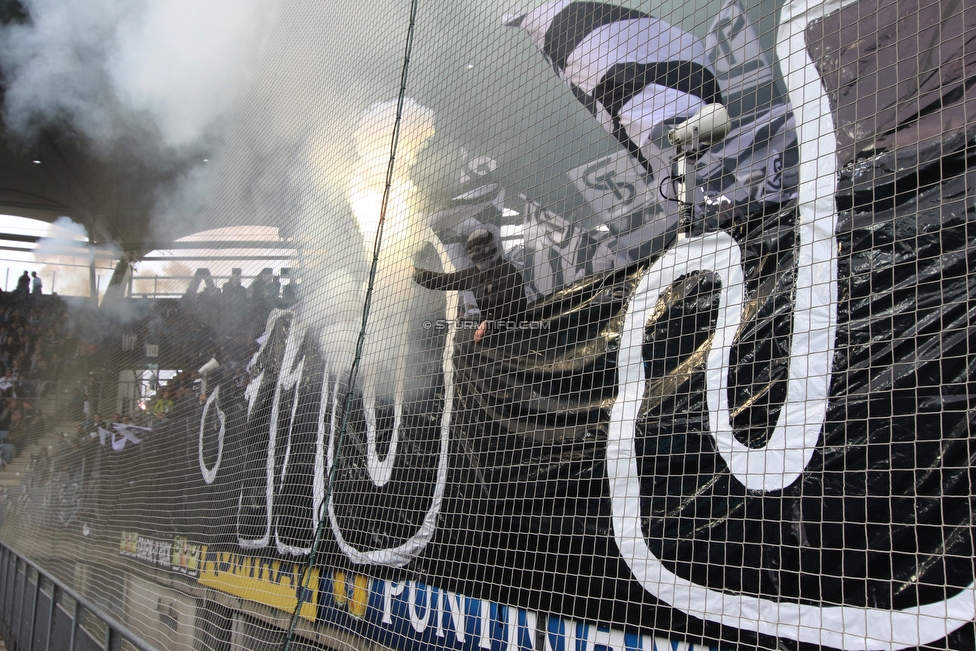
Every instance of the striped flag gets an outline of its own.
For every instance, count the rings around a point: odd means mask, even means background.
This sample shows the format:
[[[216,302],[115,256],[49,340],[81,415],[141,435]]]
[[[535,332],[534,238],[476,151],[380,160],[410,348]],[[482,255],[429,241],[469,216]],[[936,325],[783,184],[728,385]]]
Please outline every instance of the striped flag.
[[[437,203],[426,218],[426,223],[445,242],[463,243],[467,236],[479,228],[489,226],[494,227],[501,217],[504,207],[505,187],[498,182],[494,174],[497,167],[496,159],[486,156],[472,156],[465,153],[464,163],[451,184],[451,191],[444,200]]]
[[[786,99],[777,91],[774,71],[751,22],[738,0],[726,0],[705,38],[707,59],[733,118],[731,129],[723,141],[712,145],[699,159],[696,172],[695,222],[707,229],[726,223],[735,215],[755,213],[768,204],[780,204],[795,199],[797,183],[797,144],[792,111]],[[631,157],[622,152],[590,162],[566,174],[612,236],[606,241],[612,251],[630,261],[646,257],[667,243],[669,230],[675,223],[667,216],[669,209],[665,196],[674,196],[671,188],[654,182]]]
[[[538,203],[520,195],[524,202],[523,219],[524,258],[521,266],[525,292],[529,302],[535,302],[592,274],[610,270],[626,260],[619,258],[611,251],[606,242],[596,239],[593,234],[582,231],[565,218],[545,208]]]
[[[711,70],[705,47],[695,36],[640,11],[597,2],[575,2],[560,0],[544,4],[518,17],[506,17],[506,24],[522,28],[585,107],[655,176],[660,175],[660,167],[651,159],[659,157],[659,148],[653,143],[665,135],[664,126],[690,116],[708,104],[722,101],[720,86]]]
[[[705,44],[710,67],[715,74],[723,95],[726,107],[733,118],[744,112],[755,111],[773,103],[776,94],[774,69],[747,14],[738,0],[726,0],[719,13],[713,21],[705,38]]]
[[[798,155],[795,123],[789,103],[778,88],[773,67],[748,16],[738,0],[726,0],[712,24],[705,41],[711,66],[715,72],[729,111],[733,117],[732,128],[723,141],[712,146],[699,160],[697,172],[699,186],[704,186],[704,196],[697,202],[710,222],[712,216],[719,217],[717,224],[734,214],[751,214],[762,210],[763,205],[785,203],[795,199],[798,180]]]

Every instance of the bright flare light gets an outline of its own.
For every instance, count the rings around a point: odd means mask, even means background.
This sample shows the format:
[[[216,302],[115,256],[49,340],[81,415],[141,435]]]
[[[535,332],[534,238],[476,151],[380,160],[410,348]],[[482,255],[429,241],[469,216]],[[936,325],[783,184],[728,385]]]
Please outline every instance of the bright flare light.
[[[352,181],[348,197],[367,250],[372,250],[380,220],[394,126],[396,122],[397,102],[391,101],[376,105],[367,110],[357,128],[355,136],[358,156],[357,172]],[[409,230],[410,217],[408,200],[414,186],[409,179],[408,173],[418,154],[435,133],[433,111],[407,98],[403,104],[393,177],[388,199],[384,227],[384,238],[389,237],[395,241],[403,238]]]
[[[383,196],[382,189],[371,185],[361,189],[353,189],[350,193],[350,203],[360,231],[368,250],[372,250],[381,216]],[[406,234],[409,217],[408,198],[413,189],[413,184],[406,180],[398,180],[391,187],[387,207],[384,228],[384,238],[400,239]]]

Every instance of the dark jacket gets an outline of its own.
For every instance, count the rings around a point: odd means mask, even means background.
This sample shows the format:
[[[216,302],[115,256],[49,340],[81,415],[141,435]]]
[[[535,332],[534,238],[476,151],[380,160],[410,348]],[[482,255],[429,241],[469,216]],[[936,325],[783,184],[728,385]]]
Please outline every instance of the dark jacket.
[[[523,287],[523,279],[517,269],[508,261],[502,260],[484,270],[474,267],[451,273],[441,273],[417,268],[414,274],[414,280],[427,289],[450,291],[470,290],[474,292],[483,318],[488,321],[518,321],[525,312],[527,303]]]

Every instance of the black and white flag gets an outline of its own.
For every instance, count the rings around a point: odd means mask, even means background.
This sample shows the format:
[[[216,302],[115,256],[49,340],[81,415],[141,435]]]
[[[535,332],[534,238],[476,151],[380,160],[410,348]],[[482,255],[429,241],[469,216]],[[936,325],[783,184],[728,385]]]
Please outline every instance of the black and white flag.
[[[539,300],[589,275],[612,269],[620,263],[606,242],[596,239],[593,234],[582,231],[565,218],[522,196],[524,201],[523,216],[524,259],[522,269],[525,292],[530,303]]]
[[[440,239],[446,253],[455,269],[464,269],[473,265],[464,246],[464,242],[471,233],[480,228],[484,228],[497,235],[501,219],[503,215],[506,189],[496,178],[497,162],[494,158],[484,155],[473,155],[464,150],[462,164],[454,173],[449,185],[451,192],[427,214],[426,223]],[[473,292],[465,289],[461,294],[460,315],[475,318],[481,314]]]
[[[90,437],[99,439],[99,445],[104,446],[109,442],[113,451],[122,451],[128,441],[135,445],[141,443],[144,439],[135,435],[138,433],[143,434],[152,430],[150,428],[121,423],[113,423],[111,431],[102,427],[98,427],[96,431],[90,432]]]
[[[667,217],[667,206],[659,186],[633,158],[621,150],[569,171],[567,175],[601,223],[594,234],[607,234],[601,241],[609,251],[614,266],[625,265],[644,257],[663,247],[675,222]]]
[[[712,145],[697,162],[695,211],[698,219],[714,224],[722,223],[733,215],[759,211],[763,204],[779,204],[795,199],[797,182],[797,145],[794,121],[789,103],[775,91],[775,72],[751,22],[737,0],[727,0],[705,37],[706,57],[733,115],[732,128],[723,141]],[[673,224],[665,197],[675,196],[666,175],[658,183],[631,158],[620,153],[595,160],[566,173],[611,236],[607,243],[614,252],[634,261],[659,249]],[[662,156],[674,151],[663,149]]]
[[[716,75],[732,119],[732,128],[723,140],[709,148],[698,162],[697,177],[704,194],[697,197],[699,207],[708,217],[714,213],[750,214],[761,210],[763,204],[781,204],[795,199],[798,180],[798,155],[794,116],[788,100],[777,92],[775,71],[747,14],[737,0],[726,0],[705,38],[709,62]]]
[[[598,2],[575,2],[561,0],[544,4],[520,16],[506,18],[506,24],[524,29],[538,48],[584,106],[656,177],[659,172],[652,159],[656,157],[656,148],[648,153],[647,147],[664,135],[662,125],[689,117],[708,104],[723,101],[720,87],[711,69],[704,44],[694,36],[664,21],[639,11]]]
[[[775,71],[748,16],[738,0],[726,0],[710,27],[705,39],[705,45],[710,68],[715,74],[730,115],[734,117],[757,108],[767,106],[774,101],[775,92],[774,87]]]
[[[505,187],[499,183],[495,177],[497,166],[496,160],[488,156],[480,155],[473,156],[465,153],[463,162],[451,184],[452,192],[429,213],[425,222],[443,240],[449,242],[461,242],[476,229],[492,224],[499,219],[504,209]]]
[[[794,118],[790,106],[784,103],[777,103],[767,110],[742,116],[723,142],[710,148],[702,157],[698,164],[697,175],[699,187],[704,188],[704,196],[699,207],[706,216],[716,210],[747,214],[758,211],[762,204],[781,204],[795,199],[798,182],[798,157]]]
[[[630,215],[658,204],[659,193],[653,182],[636,162],[621,150],[589,162],[566,173],[595,214],[600,215],[603,223],[609,225],[613,222],[625,219]]]

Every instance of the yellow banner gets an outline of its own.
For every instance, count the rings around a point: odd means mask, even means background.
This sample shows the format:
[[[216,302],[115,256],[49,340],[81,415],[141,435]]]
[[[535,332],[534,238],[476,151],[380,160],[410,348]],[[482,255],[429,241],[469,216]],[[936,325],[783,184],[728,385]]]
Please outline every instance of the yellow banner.
[[[254,601],[292,613],[297,605],[297,596],[304,580],[305,565],[291,562],[247,556],[231,552],[210,552],[204,545],[201,556],[202,560],[198,580],[199,584],[239,597]],[[300,616],[315,622],[319,589],[319,570],[313,569],[307,585],[309,592],[302,606]]]

